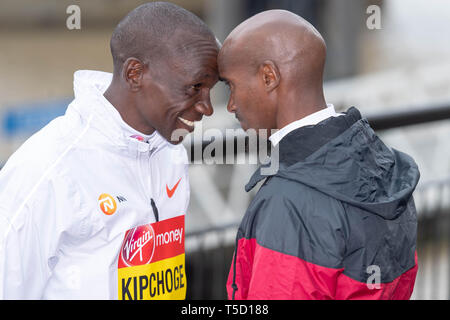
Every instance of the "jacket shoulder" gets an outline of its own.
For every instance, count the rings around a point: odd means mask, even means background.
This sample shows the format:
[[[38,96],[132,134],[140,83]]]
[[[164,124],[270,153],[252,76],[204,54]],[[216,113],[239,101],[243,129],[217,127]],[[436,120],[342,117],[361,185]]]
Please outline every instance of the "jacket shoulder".
[[[64,116],[56,119],[25,141],[13,155],[9,158],[7,162],[0,172],[0,183],[3,187],[0,196],[0,209],[2,213],[6,217],[14,215],[17,210],[22,206],[27,206],[34,201],[41,189],[48,188],[56,180],[66,181],[63,185],[70,184],[66,177],[59,177],[59,171],[60,165],[74,141],[74,137],[78,131],[73,120]]]

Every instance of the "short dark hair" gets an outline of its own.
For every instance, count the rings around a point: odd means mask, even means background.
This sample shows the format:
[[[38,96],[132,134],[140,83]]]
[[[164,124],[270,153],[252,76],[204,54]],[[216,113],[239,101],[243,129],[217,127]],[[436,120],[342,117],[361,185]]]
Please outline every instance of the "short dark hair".
[[[125,60],[132,56],[142,61],[150,61],[165,57],[170,53],[170,45],[168,40],[176,31],[181,30],[193,35],[203,37],[215,41],[215,36],[209,28],[199,17],[185,9],[171,3],[165,2],[151,2],[142,5],[133,10],[119,22],[112,34],[110,43],[111,53],[113,58],[114,72],[119,72]]]

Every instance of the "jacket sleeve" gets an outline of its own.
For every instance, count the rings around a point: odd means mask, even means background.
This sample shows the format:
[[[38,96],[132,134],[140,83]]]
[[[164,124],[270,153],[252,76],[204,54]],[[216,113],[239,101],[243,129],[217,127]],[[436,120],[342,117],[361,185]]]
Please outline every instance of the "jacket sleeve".
[[[233,292],[233,279],[237,288],[235,299],[334,299],[338,280],[343,271],[339,264],[345,241],[336,226],[314,215],[314,210],[321,210],[325,204],[320,200],[331,201],[326,199],[310,199],[302,197],[303,204],[285,194],[281,195],[276,194],[263,199],[249,207],[238,234],[237,241],[236,260],[232,263],[227,286],[230,300]],[[237,273],[234,275],[234,267]]]
[[[42,210],[34,208],[34,203],[39,204],[41,199],[34,201],[36,198],[32,195],[37,193],[36,180],[37,170],[16,153],[10,159],[0,173],[0,185],[2,186],[0,194],[0,299],[39,299],[37,292],[41,292],[45,283],[46,271],[44,267],[46,264],[42,246],[42,236],[39,232],[35,222],[41,216],[46,217],[45,224],[51,225],[51,207],[41,204]]]
[[[47,278],[47,271],[45,257],[43,253],[42,243],[36,231],[36,227],[33,222],[29,214],[24,215],[25,219],[16,224],[12,221],[6,218],[3,213],[0,213],[1,232],[0,255],[0,299],[39,299]]]
[[[77,235],[82,227],[79,223],[75,224],[72,212],[77,212],[81,218],[80,198],[73,184],[66,177],[53,175],[41,180],[26,180],[20,172],[15,171],[10,173],[5,171],[0,182],[8,187],[0,195],[0,299],[41,299],[54,265],[57,261],[58,249],[62,236]],[[69,225],[74,225],[78,228],[68,229]]]

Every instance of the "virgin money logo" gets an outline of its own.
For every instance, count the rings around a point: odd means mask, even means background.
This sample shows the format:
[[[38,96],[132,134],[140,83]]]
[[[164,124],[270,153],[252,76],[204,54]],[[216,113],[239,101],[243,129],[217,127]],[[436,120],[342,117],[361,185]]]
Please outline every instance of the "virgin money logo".
[[[148,224],[136,227],[128,231],[123,244],[121,251],[121,257],[124,264],[130,267],[135,266],[142,265],[150,263],[154,253],[155,249],[155,234],[152,226]]]

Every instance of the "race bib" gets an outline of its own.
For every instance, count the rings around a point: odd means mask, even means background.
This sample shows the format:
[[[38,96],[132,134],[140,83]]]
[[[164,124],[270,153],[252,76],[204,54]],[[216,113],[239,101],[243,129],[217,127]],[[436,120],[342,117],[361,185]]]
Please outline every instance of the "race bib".
[[[172,300],[185,299],[186,289],[184,234],[184,214],[177,217],[150,224],[142,225],[131,229],[126,232],[119,256],[118,265],[118,300],[142,300],[163,299]]]

